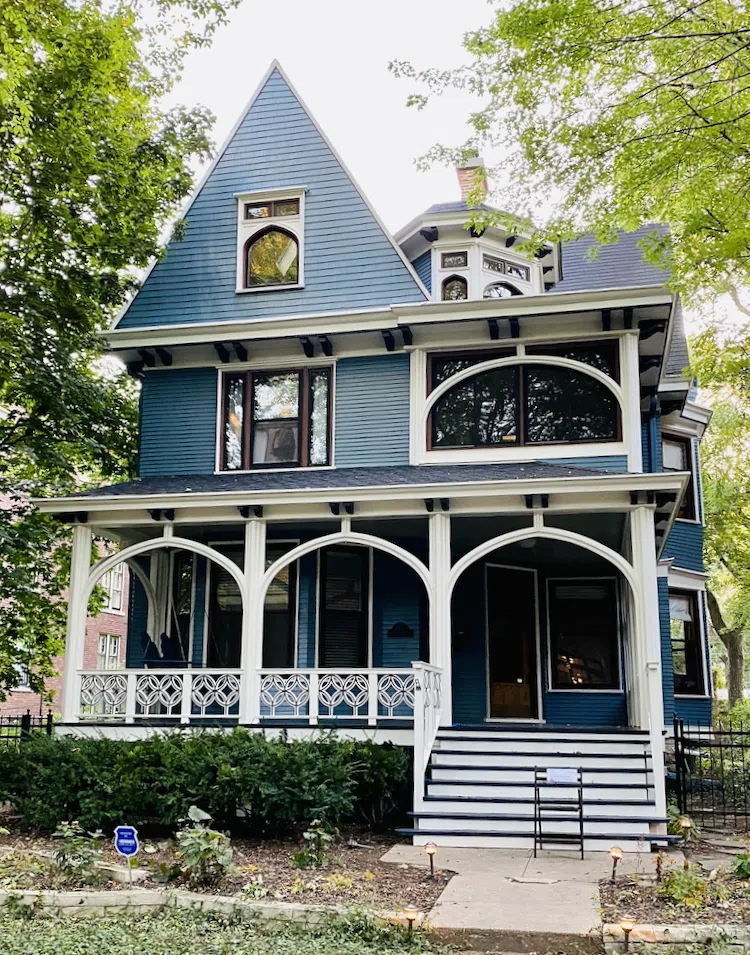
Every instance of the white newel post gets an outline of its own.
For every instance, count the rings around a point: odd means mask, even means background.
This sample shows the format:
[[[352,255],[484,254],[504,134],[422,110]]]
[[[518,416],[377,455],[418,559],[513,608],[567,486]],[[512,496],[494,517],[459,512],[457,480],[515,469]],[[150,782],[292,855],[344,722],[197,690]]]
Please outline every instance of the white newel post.
[[[243,610],[241,651],[241,689],[239,719],[240,724],[257,723],[260,718],[260,669],[262,665],[263,621],[263,603],[260,592],[266,567],[266,522],[260,518],[247,521],[245,528],[244,559],[244,576],[245,586]]]
[[[656,809],[658,815],[666,816],[666,802],[664,748],[664,716],[660,628],[654,533],[653,506],[641,505],[634,508],[631,513],[631,536],[632,560],[639,587],[638,611],[636,621],[636,632],[639,652],[637,656],[638,698],[643,701],[642,710],[644,717],[641,726],[650,731],[653,766]]]
[[[83,660],[87,618],[87,603],[86,596],[87,582],[91,564],[92,533],[88,525],[76,524],[73,530],[71,565],[68,598],[68,609],[63,688],[62,711],[63,723],[78,722],[80,705],[79,670],[83,668]]]
[[[452,721],[452,680],[451,669],[452,659],[451,636],[451,596],[449,590],[449,582],[451,566],[451,532],[450,515],[446,512],[437,512],[429,516],[429,567],[432,589],[430,600],[429,627],[430,663],[442,668],[442,708],[440,725],[450,725]]]

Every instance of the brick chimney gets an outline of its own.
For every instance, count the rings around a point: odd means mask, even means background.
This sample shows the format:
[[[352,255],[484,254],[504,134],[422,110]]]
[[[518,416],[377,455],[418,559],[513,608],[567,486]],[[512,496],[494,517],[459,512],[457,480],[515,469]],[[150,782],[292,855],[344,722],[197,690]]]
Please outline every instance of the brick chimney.
[[[486,177],[483,173],[479,183],[476,182],[476,170],[484,165],[482,157],[475,156],[467,160],[463,166],[456,168],[459,183],[461,200],[466,201],[470,193],[479,185],[485,194],[488,190]]]

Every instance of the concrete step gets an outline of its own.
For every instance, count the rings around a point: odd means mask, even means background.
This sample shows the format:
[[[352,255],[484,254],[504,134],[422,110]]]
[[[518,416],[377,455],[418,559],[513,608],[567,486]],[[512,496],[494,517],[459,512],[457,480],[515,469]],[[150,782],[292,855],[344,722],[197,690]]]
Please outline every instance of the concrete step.
[[[397,829],[399,834],[411,837],[414,845],[422,846],[431,841],[436,841],[441,848],[454,847],[499,848],[533,850],[533,836],[524,832],[510,831],[499,834],[486,833],[468,827],[449,830],[438,830],[420,827]],[[626,852],[651,852],[651,845],[665,845],[674,841],[678,838],[650,834],[635,840],[631,834],[626,834],[614,829],[611,833],[584,837],[584,850],[588,852],[595,851],[607,852],[613,845],[617,845]],[[557,845],[545,839],[544,848],[565,851],[579,852],[579,846],[568,844]]]
[[[465,781],[486,782],[506,782],[527,783],[533,787],[534,777],[534,767],[524,766],[471,765],[451,762],[431,764],[427,771],[431,780],[454,780],[458,778]],[[625,783],[640,782],[653,784],[650,772],[647,779],[643,768],[599,768],[583,767],[583,783],[603,782],[613,786]],[[563,761],[556,764],[562,766],[571,765]]]
[[[463,736],[437,737],[433,751],[476,753],[514,753],[521,752],[547,754],[552,753],[565,754],[614,755],[630,758],[644,758],[650,751],[648,740],[636,739],[613,740],[593,738],[582,738],[527,736],[508,736],[487,739]]]
[[[533,817],[534,809],[533,796],[525,800],[514,798],[474,799],[439,798],[429,795],[425,801],[425,813],[443,815],[457,814],[480,815],[499,813],[515,813],[521,816]],[[584,818],[609,818],[650,819],[655,816],[655,805],[653,801],[630,802],[612,799],[606,801],[584,800]],[[572,808],[577,808],[577,799],[568,799],[567,804]]]
[[[511,798],[534,801],[533,780],[529,782],[519,781],[517,777],[509,781],[497,781],[467,780],[463,776],[455,776],[451,778],[446,776],[442,779],[427,779],[426,790],[429,796],[448,798],[462,798],[466,797],[486,799]],[[644,779],[618,785],[584,782],[583,793],[584,798],[613,800],[624,803],[639,802],[653,796],[653,786],[647,786]],[[577,788],[562,786],[555,789],[556,794],[563,798],[577,797]]]
[[[649,732],[629,728],[599,727],[583,728],[551,725],[543,723],[535,724],[484,723],[476,726],[455,725],[450,727],[441,727],[436,735],[438,739],[460,738],[483,739],[506,739],[510,738],[558,740],[564,739],[588,741],[592,740],[628,743],[649,744]]]
[[[473,831],[494,834],[509,832],[529,834],[534,835],[534,821],[533,816],[512,813],[479,815],[454,813],[445,815],[418,812],[410,813],[419,829],[428,828],[436,832],[452,831],[458,827],[467,826]],[[632,820],[609,816],[605,818],[584,818],[584,835],[589,836],[606,835],[616,828],[621,835],[634,839],[650,833],[650,823],[658,820],[638,819]],[[543,818],[543,832],[550,835],[559,834],[575,834],[579,832],[579,823],[576,812],[568,814],[546,814]],[[666,824],[667,819],[661,821]]]
[[[440,749],[433,749],[430,762],[433,766],[442,765],[491,767],[504,768],[519,767],[547,769],[553,767],[567,767],[601,769],[632,769],[643,772],[650,767],[650,759],[646,759],[643,753],[632,754],[569,753],[523,751],[517,750],[512,752],[460,751]]]

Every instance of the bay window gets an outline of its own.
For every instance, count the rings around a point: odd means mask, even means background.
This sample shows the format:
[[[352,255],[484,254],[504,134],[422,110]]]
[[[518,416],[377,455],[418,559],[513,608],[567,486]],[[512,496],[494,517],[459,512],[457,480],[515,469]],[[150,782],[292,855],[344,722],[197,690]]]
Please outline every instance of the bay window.
[[[223,386],[222,447],[222,470],[244,470],[259,467],[325,466],[330,462],[330,391],[331,369],[324,367],[269,371],[257,371],[225,375]]]

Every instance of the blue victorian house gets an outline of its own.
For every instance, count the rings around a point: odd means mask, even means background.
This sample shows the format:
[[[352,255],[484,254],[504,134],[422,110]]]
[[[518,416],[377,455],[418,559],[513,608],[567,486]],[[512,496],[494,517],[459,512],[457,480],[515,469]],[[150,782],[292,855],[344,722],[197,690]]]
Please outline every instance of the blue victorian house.
[[[139,479],[37,504],[75,527],[61,732],[135,737],[169,727],[247,727],[249,731],[311,735],[325,729],[414,747],[413,839],[457,846],[531,846],[534,767],[582,770],[586,847],[639,849],[663,838],[665,818],[664,750],[673,715],[709,721],[711,694],[705,612],[698,446],[709,414],[694,401],[680,303],[638,245],[649,230],[623,236],[592,259],[586,239],[524,255],[518,236],[498,228],[466,229],[474,168],[458,170],[463,199],[432,206],[392,237],[278,64],[274,62],[189,205],[183,241],[172,241],[105,338],[141,384]],[[82,668],[88,597],[102,574],[124,560],[132,572],[126,669],[93,671]],[[120,551],[90,566],[92,534],[117,541]]]

